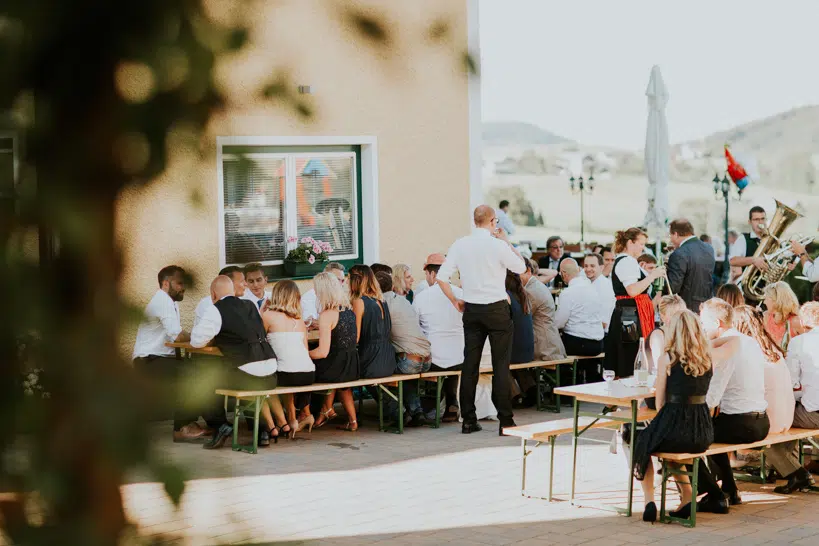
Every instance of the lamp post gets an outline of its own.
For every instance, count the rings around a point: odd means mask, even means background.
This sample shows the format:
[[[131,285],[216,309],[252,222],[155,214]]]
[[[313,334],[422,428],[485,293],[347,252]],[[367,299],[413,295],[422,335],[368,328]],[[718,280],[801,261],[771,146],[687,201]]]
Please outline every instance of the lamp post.
[[[581,241],[581,251],[585,251],[585,233],[584,202],[584,196],[586,192],[591,194],[594,190],[595,182],[593,174],[595,169],[592,166],[588,179],[584,180],[582,172],[578,178],[571,176],[569,180],[570,184],[570,188],[573,194],[580,193],[580,219]]]
[[[712,182],[716,199],[723,198],[725,203],[724,237],[725,251],[725,258],[722,275],[723,282],[727,283],[730,278],[730,267],[729,244],[728,240],[729,234],[729,204],[731,196],[731,181],[726,174],[721,180],[717,172]],[[741,191],[739,195],[741,198]]]

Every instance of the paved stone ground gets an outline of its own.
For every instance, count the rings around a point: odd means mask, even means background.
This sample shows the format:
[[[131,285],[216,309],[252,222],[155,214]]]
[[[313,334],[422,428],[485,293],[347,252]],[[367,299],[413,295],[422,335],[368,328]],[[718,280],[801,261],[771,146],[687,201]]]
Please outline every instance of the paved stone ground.
[[[450,424],[438,429],[407,429],[403,436],[376,431],[377,419],[366,418],[361,429],[356,434],[337,431],[334,423],[294,441],[281,441],[254,456],[225,449],[208,453],[195,444],[172,444],[170,424],[156,425],[156,446],[165,456],[189,469],[190,480],[178,511],[171,506],[160,486],[136,474],[124,489],[128,514],[141,535],[168,544],[387,544],[394,545],[455,544],[539,546],[543,545],[696,544],[819,544],[819,494],[800,494],[788,497],[772,494],[772,486],[742,484],[744,504],[725,516],[699,515],[697,528],[690,530],[677,525],[649,524],[641,522],[642,498],[637,485],[635,489],[635,517],[628,518],[594,508],[573,507],[567,502],[550,502],[520,496],[520,444],[515,439],[498,437],[495,422],[484,422],[484,432],[462,436],[459,425]],[[579,490],[585,500],[616,504],[625,500],[627,470],[622,449],[614,456],[607,445],[584,443],[581,448]],[[558,442],[555,492],[566,494],[571,466],[569,437]],[[529,487],[545,491],[549,449],[544,445],[530,457]],[[568,410],[559,415],[526,410],[515,416],[519,424],[571,416]],[[611,440],[611,431],[593,431],[596,438]]]

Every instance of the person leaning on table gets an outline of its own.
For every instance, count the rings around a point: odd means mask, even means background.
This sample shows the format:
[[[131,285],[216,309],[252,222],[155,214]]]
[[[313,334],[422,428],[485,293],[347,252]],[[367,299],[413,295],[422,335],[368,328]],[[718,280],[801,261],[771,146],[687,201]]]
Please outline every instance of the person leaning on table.
[[[803,323],[810,331],[794,338],[789,347],[786,361],[794,388],[801,388],[802,398],[796,403],[793,422],[793,427],[809,429],[819,429],[819,302],[810,302],[803,305],[800,314]],[[794,441],[775,445],[767,450],[766,455],[778,472],[788,480],[787,485],[775,487],[775,492],[787,494],[804,490],[814,485],[814,480],[808,471],[800,465],[797,450],[798,442]]]
[[[267,340],[265,328],[257,307],[252,302],[236,297],[233,281],[228,276],[220,275],[211,284],[210,290],[213,306],[207,309],[199,322],[191,332],[191,347],[199,348],[213,344],[224,354],[220,359],[206,361],[213,366],[213,383],[202,387],[203,396],[207,394],[214,400],[212,419],[219,424],[212,437],[203,447],[209,449],[221,448],[233,432],[233,427],[228,423],[221,400],[211,394],[217,387],[252,391],[275,389],[277,364],[274,352]],[[265,426],[259,426],[269,445],[269,433],[275,426],[269,405],[266,401],[261,408]]]
[[[493,373],[492,384],[493,400],[497,410],[500,424],[499,432],[502,436],[504,427],[515,426],[513,418],[509,366],[511,355],[513,332],[510,303],[505,289],[506,270],[520,275],[526,271],[525,262],[519,251],[513,247],[502,230],[497,227],[497,219],[493,209],[485,204],[474,209],[473,218],[475,227],[470,235],[461,238],[453,243],[437,276],[437,282],[442,291],[457,309],[463,312],[463,325],[465,341],[463,370],[461,376],[460,407],[463,420],[462,433],[468,434],[482,430],[476,418],[475,397],[479,377],[481,354],[488,336],[491,348]],[[456,298],[449,283],[450,278],[457,269],[460,274],[463,290],[463,300]]]

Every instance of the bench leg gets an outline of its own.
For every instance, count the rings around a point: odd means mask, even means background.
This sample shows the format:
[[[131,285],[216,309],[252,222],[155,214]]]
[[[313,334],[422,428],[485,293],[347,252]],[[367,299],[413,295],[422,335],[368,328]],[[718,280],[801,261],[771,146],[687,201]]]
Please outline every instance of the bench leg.
[[[579,404],[577,398],[575,398],[573,404],[573,428],[572,447],[573,453],[572,472],[571,485],[570,502],[574,505],[575,495],[577,460],[577,454],[579,437],[578,430]]]
[[[666,522],[666,510],[667,488],[667,482],[669,475],[667,462],[663,459],[661,462],[662,467],[661,482],[661,502],[659,520],[661,522]]]
[[[697,499],[698,495],[698,466],[699,459],[695,458],[691,480],[692,496],[690,521],[690,527],[692,528],[696,526]]]
[[[242,409],[240,403],[240,398],[235,398],[233,430],[232,447],[233,451],[240,451],[240,446],[238,442],[238,432],[239,418],[242,412]]]
[[[632,517],[632,512],[634,479],[633,472],[635,437],[637,422],[638,401],[632,399],[631,404],[631,419],[629,451],[628,484],[628,503],[626,513],[627,517]]]
[[[440,409],[443,386],[445,379],[442,375],[436,378],[436,395],[435,402],[436,406],[435,410],[436,414],[435,423],[435,428],[440,428],[441,424],[441,413]]]
[[[559,388],[561,385],[561,377],[560,377],[562,365],[557,365],[555,369],[555,374],[556,388]],[[555,395],[556,408],[555,413],[561,413],[561,398],[559,394]]]
[[[767,482],[767,472],[766,463],[765,450],[763,449],[760,456],[760,479],[763,484]]]
[[[403,387],[403,381],[398,381],[398,426],[399,434],[403,434],[404,426],[404,414]]]
[[[553,497],[553,484],[554,470],[555,454],[556,436],[552,436],[549,438],[550,446],[550,463],[549,478],[548,497],[548,501],[551,502]]]
[[[522,457],[521,488],[521,495],[526,496],[525,492],[526,490],[526,474],[527,444],[527,440],[524,438],[521,439],[522,453]]]
[[[384,432],[385,428],[384,426],[383,407],[383,394],[381,385],[379,385],[377,389],[378,391],[378,404],[379,426],[379,430]]]

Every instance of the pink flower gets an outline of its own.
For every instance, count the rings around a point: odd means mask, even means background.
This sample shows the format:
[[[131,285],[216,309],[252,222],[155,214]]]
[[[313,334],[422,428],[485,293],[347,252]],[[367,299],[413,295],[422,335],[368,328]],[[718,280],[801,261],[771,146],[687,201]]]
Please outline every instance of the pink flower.
[[[288,243],[292,243],[297,242],[297,237],[293,236],[289,236],[287,240]]]
[[[322,252],[322,248],[319,245],[315,244],[314,244],[312,248],[314,254],[319,254]]]
[[[316,260],[314,256],[312,255],[311,254],[308,258],[308,263],[313,264],[314,264]]]
[[[321,246],[322,250],[328,253],[332,252],[333,249],[332,248],[329,243],[323,242],[322,241]]]
[[[311,238],[307,237],[305,237],[301,239],[301,243],[309,243],[311,242]]]

